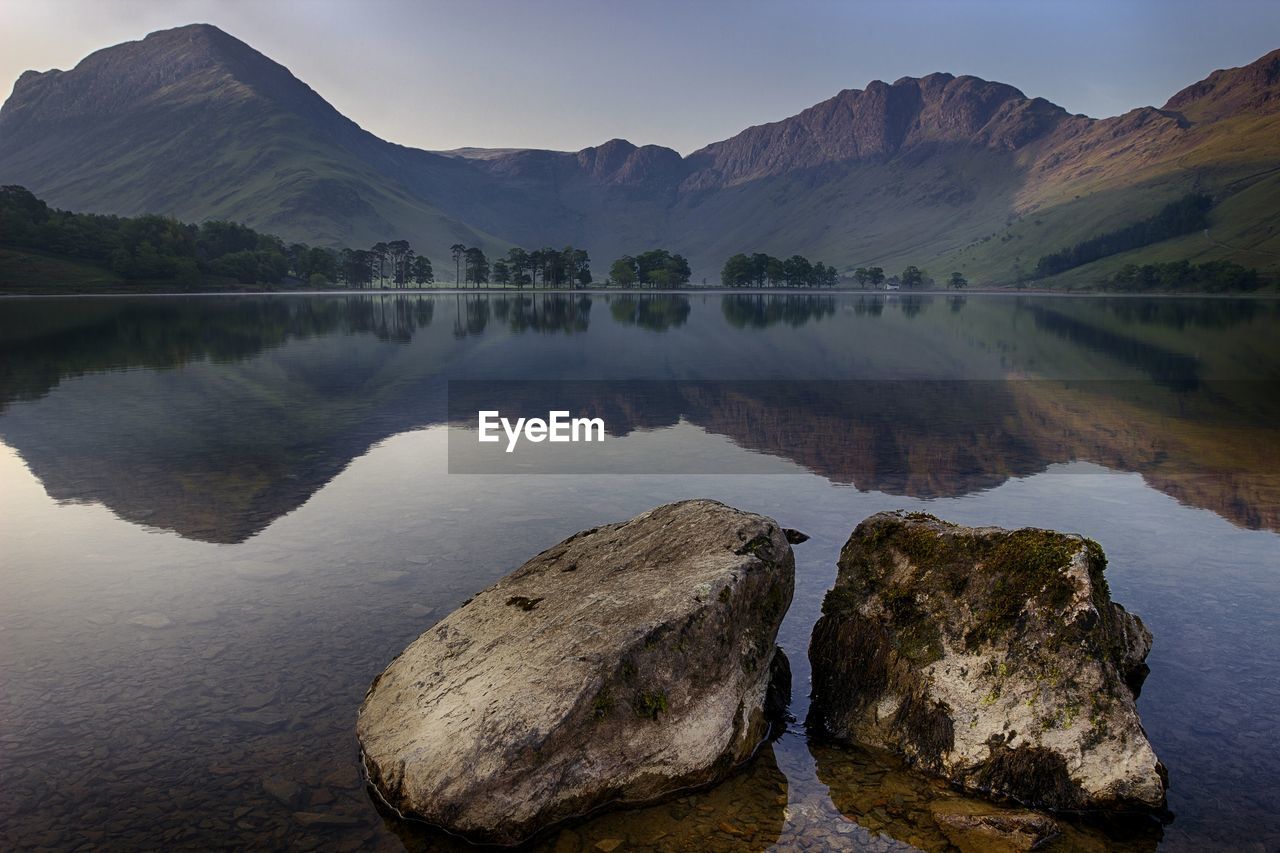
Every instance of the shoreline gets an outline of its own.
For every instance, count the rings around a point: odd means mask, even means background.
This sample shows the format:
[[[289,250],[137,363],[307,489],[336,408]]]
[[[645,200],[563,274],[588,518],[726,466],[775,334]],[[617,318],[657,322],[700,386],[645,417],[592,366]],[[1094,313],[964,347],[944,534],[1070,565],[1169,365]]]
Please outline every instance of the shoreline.
[[[1242,299],[1280,299],[1280,292],[1222,293],[1187,291],[1133,292],[1094,290],[1079,290],[984,288],[957,290],[923,290],[893,291],[844,288],[728,288],[707,286],[665,289],[611,288],[567,288],[483,289],[450,287],[444,288],[368,289],[324,289],[216,291],[151,291],[48,293],[0,293],[0,299],[42,299],[142,297],[146,298],[207,297],[312,296],[475,295],[572,294],[595,295],[831,295],[839,294],[895,296],[1045,296],[1064,297]]]

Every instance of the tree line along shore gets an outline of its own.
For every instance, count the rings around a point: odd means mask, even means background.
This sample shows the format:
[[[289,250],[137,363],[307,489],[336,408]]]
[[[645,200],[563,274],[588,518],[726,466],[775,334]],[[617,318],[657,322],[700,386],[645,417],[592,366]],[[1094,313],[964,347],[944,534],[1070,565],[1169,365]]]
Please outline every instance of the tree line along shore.
[[[453,281],[441,281],[431,260],[404,239],[377,242],[367,249],[322,247],[287,242],[239,223],[215,220],[196,225],[157,215],[130,217],[77,213],[55,209],[21,186],[0,187],[0,246],[93,266],[120,283],[162,283],[182,289],[234,289],[257,285],[279,288],[405,289],[438,286],[509,289],[606,287],[668,289],[690,286],[691,268],[686,257],[661,247],[615,258],[602,281],[594,276],[588,251],[577,247],[527,249],[514,247],[492,260],[481,247],[452,244],[447,264]],[[970,283],[961,271],[952,271],[939,281],[914,264],[891,276],[881,266],[860,266],[844,271],[797,254],[784,259],[758,252],[734,254],[725,261],[718,284],[730,288],[832,288],[842,285],[868,289],[965,289]],[[1183,289],[1213,292],[1253,291],[1265,284],[1258,272],[1224,260],[1198,264],[1175,262],[1124,266],[1102,283],[1108,289],[1136,292]],[[1040,259],[1037,275],[1049,276],[1117,251],[1201,226],[1210,204],[1205,197],[1193,195],[1171,204],[1154,217]],[[22,286],[42,273],[34,269],[24,274],[22,257],[0,264],[0,285]],[[1019,280],[1015,286],[1024,288],[1031,280]]]

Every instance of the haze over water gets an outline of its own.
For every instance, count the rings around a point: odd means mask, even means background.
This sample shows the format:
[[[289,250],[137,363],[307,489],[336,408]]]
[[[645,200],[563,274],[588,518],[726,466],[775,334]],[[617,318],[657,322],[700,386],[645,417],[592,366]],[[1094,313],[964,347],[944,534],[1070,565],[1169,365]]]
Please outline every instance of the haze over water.
[[[792,714],[803,720],[808,695],[806,646],[841,545],[859,520],[881,509],[923,510],[957,523],[1052,527],[1095,537],[1107,551],[1112,596],[1145,619],[1156,640],[1139,707],[1154,748],[1169,769],[1173,823],[1164,828],[1161,850],[1273,849],[1280,844],[1280,762],[1271,746],[1280,713],[1280,302],[1261,300],[1009,297],[571,294],[8,300],[0,317],[0,766],[0,837],[7,846],[260,846],[430,847],[445,840],[383,818],[364,791],[352,725],[369,680],[429,625],[542,549],[577,531],[677,499],[706,495],[772,517],[813,537],[797,549],[797,593],[779,638],[794,671]],[[598,819],[548,841],[589,847],[602,838],[743,850],[795,846],[800,838],[883,850],[907,843],[940,850],[925,804],[942,793],[884,761],[808,742],[797,723],[748,771],[717,790],[651,809]],[[571,405],[608,412],[612,474],[450,475],[447,382],[459,380],[609,380],[576,385]],[[661,397],[629,410],[624,380],[665,380]],[[1158,842],[1146,836],[1125,843],[1149,850]]]

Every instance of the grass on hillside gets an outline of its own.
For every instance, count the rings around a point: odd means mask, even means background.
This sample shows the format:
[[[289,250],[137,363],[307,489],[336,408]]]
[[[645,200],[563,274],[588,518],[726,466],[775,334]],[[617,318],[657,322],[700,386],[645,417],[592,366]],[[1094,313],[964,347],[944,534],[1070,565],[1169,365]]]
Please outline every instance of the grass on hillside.
[[[1195,191],[1211,194],[1218,203],[1210,213],[1210,235],[1192,234],[1105,258],[1035,284],[1054,288],[1094,286],[1123,265],[1182,260],[1198,263],[1226,259],[1274,277],[1280,273],[1280,232],[1276,212],[1280,210],[1280,168],[1275,159],[1275,139],[1280,130],[1280,116],[1242,116],[1193,130],[1183,146],[1155,161],[1136,159],[1128,170],[1117,170],[1107,161],[1096,164],[1101,178],[1086,177],[1045,188],[1028,208],[976,242],[919,263],[939,279],[955,268],[979,284],[1012,284],[1020,274],[1030,275],[1040,257],[1146,218],[1184,194]]]

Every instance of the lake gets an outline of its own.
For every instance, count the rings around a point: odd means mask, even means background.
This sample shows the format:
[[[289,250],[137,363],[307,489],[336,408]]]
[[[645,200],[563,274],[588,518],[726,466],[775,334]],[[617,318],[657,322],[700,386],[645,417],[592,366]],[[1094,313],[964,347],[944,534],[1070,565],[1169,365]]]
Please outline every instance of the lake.
[[[673,500],[704,496],[771,516],[812,536],[796,548],[797,594],[778,638],[794,669],[792,714],[802,722],[808,701],[807,641],[843,543],[859,520],[883,509],[923,510],[957,523],[1048,527],[1086,534],[1104,546],[1113,598],[1143,617],[1156,639],[1138,708],[1153,745],[1169,771],[1172,824],[1122,838],[1080,830],[1099,849],[1280,849],[1280,331],[1280,300],[969,295],[449,294],[11,299],[0,302],[0,831],[3,847],[447,849],[451,840],[381,813],[364,789],[354,732],[355,712],[371,679],[411,640],[470,596],[569,534]],[[621,849],[945,849],[925,805],[945,792],[879,756],[809,742],[800,721],[723,786],[650,808],[596,819],[544,839],[566,851],[621,839]],[[475,474],[449,448],[466,425],[450,417],[449,382],[517,389],[532,379],[544,401],[608,413],[607,453],[566,469],[547,464]]]

